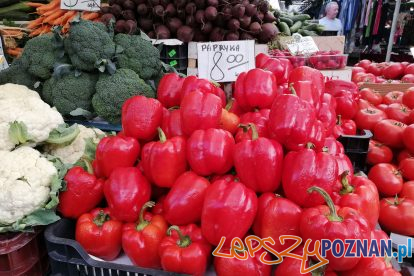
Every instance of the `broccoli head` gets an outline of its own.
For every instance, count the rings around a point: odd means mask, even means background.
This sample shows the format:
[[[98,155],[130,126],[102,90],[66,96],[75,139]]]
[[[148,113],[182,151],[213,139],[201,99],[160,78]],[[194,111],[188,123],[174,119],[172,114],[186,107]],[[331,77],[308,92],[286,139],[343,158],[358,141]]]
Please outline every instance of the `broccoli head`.
[[[115,43],[123,48],[123,52],[117,55],[117,63],[120,68],[127,68],[132,70],[136,72],[141,78],[145,80],[149,80],[154,78],[160,73],[162,65],[160,59],[160,53],[158,49],[152,45],[152,43],[142,38],[141,36],[137,35],[117,34],[114,39]]]
[[[92,102],[93,107],[98,116],[112,123],[120,123],[121,119],[121,109],[124,102],[129,98],[136,95],[141,95],[153,98],[155,97],[155,93],[150,86],[133,71],[129,69],[118,69],[113,75],[103,74],[100,76],[96,86],[96,93],[93,97]]]
[[[46,102],[50,101],[51,105],[56,107],[59,112],[63,115],[69,115],[71,111],[80,108],[88,111],[92,111],[92,97],[95,93],[95,86],[98,79],[98,75],[83,72],[78,76],[73,72],[65,75],[60,78],[49,80],[45,84],[43,88],[43,96]]]
[[[113,58],[115,54],[115,44],[112,36],[107,30],[103,23],[89,21],[80,19],[78,22],[72,22],[69,31],[69,33],[64,42],[65,50],[69,57],[73,66],[79,70],[91,72],[97,69],[100,62],[104,60],[109,60]]]
[[[18,58],[13,61],[9,68],[5,69],[0,72],[0,85],[8,83],[23,85],[27,87],[32,90],[38,90],[38,88],[35,88],[35,84],[39,81],[39,78],[29,73],[27,69],[28,67],[21,58]]]

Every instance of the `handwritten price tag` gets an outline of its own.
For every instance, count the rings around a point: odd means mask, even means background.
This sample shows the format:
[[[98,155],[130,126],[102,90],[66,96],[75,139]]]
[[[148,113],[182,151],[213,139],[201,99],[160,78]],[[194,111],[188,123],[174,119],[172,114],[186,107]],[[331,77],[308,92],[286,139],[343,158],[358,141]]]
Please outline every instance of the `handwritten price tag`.
[[[198,73],[200,78],[205,78],[217,82],[230,82],[235,81],[240,73],[255,68],[254,45],[254,40],[247,40],[245,41],[229,41],[217,42],[199,43],[197,44],[198,64]]]
[[[100,9],[101,4],[101,0],[62,0],[60,8],[64,10],[70,10],[89,11],[99,11]]]
[[[294,34],[293,37],[293,42],[286,45],[288,49],[292,55],[305,54],[311,54],[319,51],[319,50],[315,42],[312,37],[303,37],[299,34]]]

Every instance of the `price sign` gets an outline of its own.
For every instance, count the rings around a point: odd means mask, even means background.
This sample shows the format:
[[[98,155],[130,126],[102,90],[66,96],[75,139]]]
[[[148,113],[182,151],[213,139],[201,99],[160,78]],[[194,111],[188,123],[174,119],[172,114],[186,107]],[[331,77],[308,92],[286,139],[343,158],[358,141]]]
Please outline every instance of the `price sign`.
[[[1,36],[0,43],[0,71],[8,68],[9,66],[4,54],[3,42],[3,38]]]
[[[254,40],[246,40],[244,41],[229,41],[217,42],[199,43],[197,44],[198,66],[198,73],[200,78],[205,78],[217,82],[230,82],[235,81],[240,73],[255,68],[254,45]]]
[[[311,54],[319,51],[319,50],[317,46],[312,37],[303,37],[299,34],[295,34],[291,37],[293,37],[293,41],[292,42],[287,44],[288,49],[292,55],[305,54]]]
[[[101,0],[61,0],[61,4],[60,8],[64,10],[70,10],[89,11],[99,11],[100,9],[101,4]]]

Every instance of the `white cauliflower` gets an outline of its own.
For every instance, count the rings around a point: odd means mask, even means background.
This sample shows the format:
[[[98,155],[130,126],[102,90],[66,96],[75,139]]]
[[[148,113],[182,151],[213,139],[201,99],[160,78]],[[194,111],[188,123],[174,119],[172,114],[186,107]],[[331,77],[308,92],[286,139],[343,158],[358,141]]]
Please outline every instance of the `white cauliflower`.
[[[0,151],[0,225],[7,225],[12,224],[42,207],[49,201],[51,190],[51,183],[58,173],[54,165],[44,157],[36,149],[24,146],[12,151]]]
[[[100,139],[105,136],[105,133],[98,129],[94,128],[88,128],[80,124],[78,127],[80,131],[75,140],[72,141],[69,145],[59,144],[54,145],[50,144],[45,146],[45,151],[54,156],[59,158],[63,163],[68,164],[74,164],[84,155],[87,141],[91,139],[94,144],[99,143]]]
[[[59,112],[41,100],[37,93],[29,89],[24,86],[11,84],[0,85],[0,150],[12,150],[17,144],[24,143],[26,137],[34,144],[42,142],[48,139],[50,132],[65,122]],[[10,125],[13,124],[14,135],[10,135]]]

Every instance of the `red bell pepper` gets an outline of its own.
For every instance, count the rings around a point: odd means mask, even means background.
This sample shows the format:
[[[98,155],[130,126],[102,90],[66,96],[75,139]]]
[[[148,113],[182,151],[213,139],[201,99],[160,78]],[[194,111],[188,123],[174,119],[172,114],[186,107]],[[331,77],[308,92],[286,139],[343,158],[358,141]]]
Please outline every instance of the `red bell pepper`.
[[[325,82],[325,91],[335,97],[343,91],[349,91],[353,95],[357,98],[359,93],[358,86],[354,83],[349,81],[339,80],[330,80]]]
[[[262,248],[255,253],[254,257],[251,257],[248,253],[246,249],[237,252],[238,255],[247,255],[247,259],[243,260],[240,260],[236,258],[232,258],[214,257],[214,268],[217,275],[224,276],[244,275],[255,276],[270,276],[271,274],[272,266],[261,262],[260,257],[264,252],[266,261],[271,261],[270,255]],[[220,250],[220,253],[227,254],[231,254],[230,249],[227,248]]]
[[[275,76],[271,72],[260,69],[253,69],[249,71],[241,73],[236,80],[235,85],[234,96],[241,108],[247,111],[252,111],[256,108],[261,109],[266,108],[270,108],[277,95],[277,81]]]
[[[216,96],[212,94],[208,93],[203,93],[198,91],[194,91],[189,93],[182,99],[180,112],[181,112],[182,129],[185,134],[189,136],[196,130],[201,129],[218,128],[220,122],[222,111],[223,106],[221,100]]]
[[[159,246],[163,238],[165,237],[168,225],[163,216],[159,215],[153,215],[147,212],[144,217],[144,211],[148,208],[156,206],[154,202],[146,202],[141,209],[138,223],[128,223],[123,226],[122,237],[122,247],[124,251],[134,264],[134,265],[147,268],[161,268],[161,262],[158,252]]]
[[[122,232],[122,222],[114,220],[109,216],[109,211],[106,209],[95,209],[80,216],[76,223],[75,238],[88,253],[95,256],[108,261],[115,259],[119,254],[121,250]]]
[[[206,178],[199,176],[193,172],[186,172],[177,179],[163,202],[164,208],[164,214],[166,219],[170,224],[177,225],[186,225],[192,223],[196,223],[200,221],[201,217],[203,204],[207,188],[210,184]]]
[[[234,151],[234,166],[238,176],[245,185],[256,192],[274,192],[280,185],[283,163],[283,147],[276,141],[263,137],[259,137],[256,128],[254,124],[249,124],[249,126],[252,130],[252,140],[246,140],[236,144]]]
[[[303,213],[300,223],[300,232],[303,239],[304,240],[312,239],[313,242],[317,240],[328,239],[332,242],[337,239],[341,239],[345,243],[344,239],[369,239],[371,229],[365,217],[357,211],[348,207],[344,207],[340,208],[335,206],[329,194],[319,187],[312,187],[307,191],[310,193],[317,191],[317,195],[322,196],[328,206],[322,205],[306,209]],[[349,270],[356,266],[360,259],[360,257],[336,258],[333,256],[332,251],[326,251],[326,258],[329,262],[330,267],[336,271],[344,271]],[[346,251],[350,244],[345,244],[344,248]],[[312,243],[310,250],[313,250]]]
[[[316,150],[322,150],[324,146],[326,137],[326,134],[324,126],[322,122],[318,120],[316,120],[313,125],[309,136],[309,142],[313,144]],[[306,147],[306,145],[301,145],[304,147]]]
[[[365,177],[359,176],[352,177],[350,182],[346,176],[351,174],[345,171],[340,177],[342,188],[339,192],[334,192],[333,199],[334,203],[342,207],[349,207],[354,209],[358,211],[363,215],[364,215],[368,222],[370,227],[374,229],[378,221],[379,213],[379,196],[378,191],[374,183]]]
[[[348,156],[342,153],[340,153],[335,156],[338,166],[338,175],[342,175],[344,172],[348,172],[345,174],[345,178],[349,181],[351,181],[354,174],[354,171],[352,163]]]
[[[244,114],[244,112],[240,107],[236,100],[233,98],[231,99],[230,99],[226,106],[226,109],[228,109],[228,111],[235,114],[240,117],[240,116]],[[233,84],[234,86],[234,81]]]
[[[326,190],[330,196],[335,190],[341,188],[337,185],[338,167],[335,157],[327,153],[321,152],[315,152],[313,149],[307,148],[297,152],[291,151],[285,156],[284,163],[284,167],[282,175],[282,183],[285,194],[288,198],[300,206],[305,207],[313,207],[324,203],[323,198],[316,194],[308,194],[307,189],[316,185]]]
[[[277,79],[279,85],[280,84],[288,83],[289,77],[289,76],[291,72],[294,68],[292,64],[289,59],[283,58],[278,58],[284,68],[284,75],[279,79]]]
[[[250,112],[243,114],[240,118],[240,123],[244,125],[248,125],[250,123],[255,124],[259,137],[268,137],[268,127],[267,125],[269,118],[270,109],[263,109],[255,112]],[[235,139],[237,143],[246,140],[251,140],[252,134],[251,128],[246,128],[242,127],[238,129],[236,134]]]
[[[353,119],[359,109],[358,106],[358,102],[354,99],[352,94],[350,92],[342,90],[343,91],[338,92],[336,96],[335,97],[337,105],[336,110],[337,115],[341,115],[343,120],[344,119]]]
[[[155,215],[164,215],[164,203],[166,195],[164,195],[159,198],[158,199],[155,206],[153,207],[152,212]]]
[[[318,119],[322,122],[327,136],[331,135],[337,121],[336,112],[336,100],[329,94],[324,93],[324,99],[321,104],[317,115]]]
[[[333,129],[333,135],[336,139],[337,138],[343,135],[356,135],[357,131],[356,122],[350,119],[342,119],[340,114],[337,117],[337,121],[335,126]]]
[[[164,75],[161,79],[157,88],[157,99],[161,102],[164,107],[168,108],[180,105],[181,99],[181,89],[183,85],[185,78],[180,77],[180,75],[173,73],[169,73]]]
[[[272,106],[269,116],[268,128],[270,137],[281,143],[289,150],[294,150],[302,147],[300,146],[309,142],[309,138],[314,122],[316,119],[315,109],[307,102],[294,95],[279,95]]]
[[[147,180],[137,168],[130,167],[128,168],[119,168],[114,171],[104,185],[104,194],[112,217],[118,220],[129,222],[134,222],[138,219],[140,211],[145,202],[149,201],[151,193],[151,186]]]
[[[212,83],[206,79],[197,78],[196,76],[190,76],[186,77],[182,86],[181,93],[181,102],[187,94],[197,91],[206,94],[212,94],[217,96],[220,98],[223,108],[226,104],[226,97],[224,91],[219,87]]]
[[[313,83],[309,80],[302,80],[291,83],[289,89],[294,89],[299,98],[300,98],[308,102],[318,111],[320,107],[322,98],[320,94],[319,95],[320,91],[318,91]]]
[[[130,167],[134,165],[138,158],[140,151],[140,146],[137,140],[133,138],[129,137],[124,137],[115,136],[111,137],[103,137],[97,146],[96,153],[96,157],[95,161],[93,165],[95,173],[99,176],[108,178],[115,169],[121,167]]]
[[[192,170],[199,175],[206,176],[213,174],[224,174],[230,170],[233,165],[233,155],[235,144],[235,142],[232,136],[229,132],[224,130],[211,128],[206,130],[196,130],[187,141],[187,160]]]
[[[235,237],[243,238],[252,225],[257,211],[257,198],[255,193],[240,182],[228,182],[224,180],[220,180],[214,182],[208,187],[205,198],[202,212],[201,225],[202,232],[207,241],[214,245],[218,245],[222,237],[226,238],[224,245],[228,246]]]
[[[341,275],[348,276],[373,276],[371,275],[380,276],[401,276],[401,274],[392,267],[391,260],[390,258],[376,257],[371,257],[369,258],[362,258],[360,262],[352,269],[348,271],[341,273]]]
[[[339,154],[344,153],[344,148],[342,144],[333,137],[331,136],[325,139],[325,145],[324,143],[325,148],[329,154],[336,156]]]
[[[167,271],[171,272],[195,275],[204,275],[205,271],[206,271],[211,251],[211,247],[201,234],[201,230],[194,224],[190,224],[190,225],[178,227],[179,226],[172,226],[168,229],[167,234],[162,241],[159,248],[159,256],[160,254],[162,268]]]
[[[272,193],[263,193],[258,200],[258,211],[253,226],[253,230],[256,235],[262,238],[272,237],[275,242],[274,246],[269,244],[276,252],[281,252],[291,246],[295,242],[291,240],[287,241],[282,245],[278,238],[282,235],[292,235],[299,236],[299,223],[302,213],[302,209],[296,204],[288,199],[279,196]]]
[[[182,129],[181,117],[181,113],[179,109],[174,109],[170,110],[164,109],[163,120],[161,126],[167,138],[171,138],[177,136],[184,136],[184,133]]]
[[[133,137],[140,140],[151,140],[156,136],[157,132],[157,128],[161,125],[162,121],[163,113],[163,107],[161,103],[156,99],[148,98],[144,96],[135,96],[130,98],[123,104],[122,109],[122,124],[123,130],[126,136]]]
[[[256,56],[256,68],[258,68],[272,72],[275,76],[277,80],[282,79],[284,75],[285,71],[285,67],[279,59],[272,58],[267,55],[263,53],[261,53]]]
[[[322,74],[319,70],[315,69],[305,66],[301,66],[292,70],[290,74],[289,75],[289,83],[294,83],[300,81],[311,81],[321,100],[325,91],[325,85],[324,78]]]
[[[184,137],[177,136],[167,140],[163,131],[158,127],[159,138],[159,142],[149,142],[143,147],[141,155],[141,161],[145,175],[150,182],[161,187],[171,187],[179,176],[187,170],[186,153],[186,141]]]
[[[104,180],[98,179],[92,174],[86,171],[82,167],[76,166],[68,170],[64,178],[66,182],[66,190],[60,192],[58,209],[62,214],[63,216],[76,219],[81,215],[91,210],[99,204],[103,198],[103,192]]]
[[[225,175],[214,175],[210,178],[210,182],[212,183],[219,180],[223,180],[227,182],[230,182],[239,181],[238,177],[235,175],[231,174],[227,174]]]

